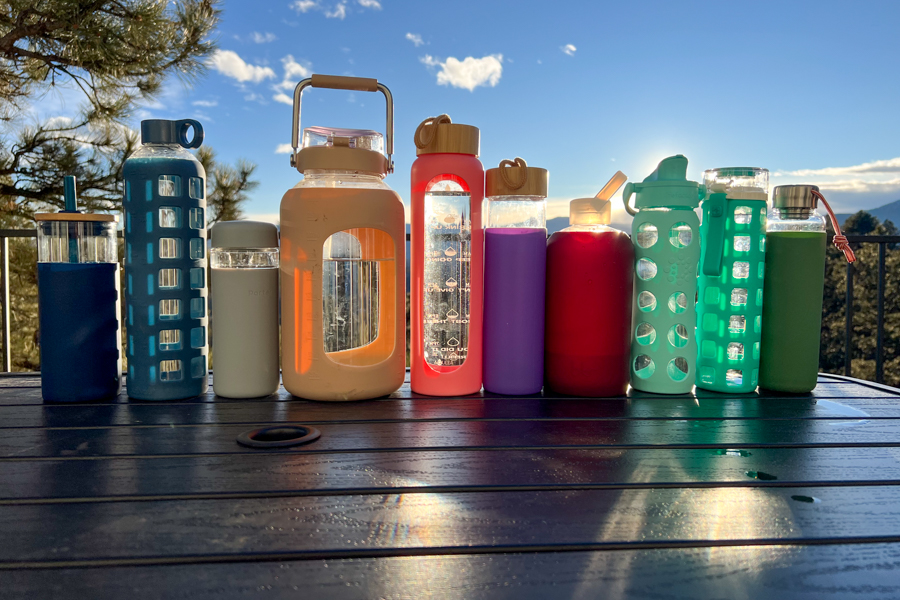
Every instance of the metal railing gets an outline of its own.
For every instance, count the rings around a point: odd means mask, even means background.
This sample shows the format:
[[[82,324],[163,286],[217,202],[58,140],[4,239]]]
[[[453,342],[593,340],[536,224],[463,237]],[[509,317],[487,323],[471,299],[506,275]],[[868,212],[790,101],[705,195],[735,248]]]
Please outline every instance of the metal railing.
[[[876,326],[875,381],[879,383],[884,383],[884,315],[886,264],[886,250],[888,245],[900,244],[900,236],[852,235],[847,235],[847,241],[853,244],[866,243],[878,243],[878,251]],[[845,376],[851,376],[852,365],[853,335],[853,325],[854,275],[857,267],[852,263],[847,263],[846,285],[845,292],[845,347],[844,372]]]
[[[848,235],[847,240],[853,244],[878,243],[878,256],[876,333],[875,382],[884,383],[884,312],[886,265],[886,249],[888,245],[895,244],[900,245],[900,236]],[[22,230],[0,229],[0,286],[2,286],[2,316],[2,363],[0,372],[11,372],[10,339],[9,243],[9,238],[36,238],[36,230]],[[847,263],[845,323],[845,349],[844,372],[845,376],[851,376],[853,340],[853,311],[854,289],[853,275],[856,271],[854,264]],[[407,242],[410,234],[406,234]]]

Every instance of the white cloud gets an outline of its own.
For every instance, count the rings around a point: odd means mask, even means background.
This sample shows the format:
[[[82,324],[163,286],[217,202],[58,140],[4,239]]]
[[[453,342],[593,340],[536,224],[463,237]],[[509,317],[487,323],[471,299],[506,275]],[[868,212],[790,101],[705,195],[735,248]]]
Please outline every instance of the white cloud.
[[[192,102],[192,106],[209,107],[214,107],[218,105],[218,102],[214,100],[210,101],[211,100],[200,100]]]
[[[320,8],[317,1],[311,0],[298,0],[293,3],[290,6],[299,13],[305,13],[311,10]]]
[[[251,82],[258,83],[262,80],[275,77],[275,73],[271,68],[247,64],[236,52],[225,50],[218,50],[212,56],[210,60],[211,66],[217,71],[240,82]]]
[[[407,33],[405,38],[413,43],[416,48],[424,44],[424,42],[421,35],[419,34]]]
[[[244,96],[245,101],[253,101],[265,104],[265,100],[263,96],[254,92]]]
[[[278,39],[276,35],[269,32],[263,33],[255,32],[251,32],[251,38],[255,43],[260,44],[273,42]]]
[[[437,58],[427,55],[419,60],[428,67],[440,67],[441,69],[437,74],[437,84],[442,85],[449,85],[471,91],[480,86],[496,86],[502,75],[502,62],[503,58],[501,54],[486,56],[482,58],[467,57],[461,61],[453,57],[448,57],[443,63]]]
[[[284,144],[280,144],[276,147],[275,152],[277,154],[289,154],[293,153],[293,149],[291,145],[286,143]]]
[[[294,89],[301,79],[308,77],[311,72],[309,67],[297,62],[292,55],[287,55],[281,59],[284,71],[284,75],[281,82],[273,86],[273,90],[277,92],[273,97],[275,101],[289,105],[293,105],[292,97],[284,92],[290,92]]]
[[[337,18],[341,20],[345,18],[347,13],[346,6],[345,2],[339,2],[332,11],[326,11],[324,15],[328,18]]]
[[[278,102],[289,105],[289,106],[293,106],[293,102],[292,98],[284,93],[281,92],[274,95],[272,99]]]
[[[844,176],[857,174],[892,173],[900,173],[900,157],[891,159],[875,161],[847,167],[831,167],[819,169],[808,169],[779,173],[777,175],[803,177],[832,176]]]
[[[381,10],[382,6],[378,0],[358,0],[359,5],[365,8],[369,8],[377,10]]]
[[[566,44],[566,45],[559,48],[566,54],[573,57],[577,49],[574,45],[570,44]]]
[[[869,194],[894,192],[900,189],[900,178],[877,181],[868,181],[860,179],[841,180],[826,182],[819,182],[816,184],[821,190],[826,191],[846,193],[865,193]]]

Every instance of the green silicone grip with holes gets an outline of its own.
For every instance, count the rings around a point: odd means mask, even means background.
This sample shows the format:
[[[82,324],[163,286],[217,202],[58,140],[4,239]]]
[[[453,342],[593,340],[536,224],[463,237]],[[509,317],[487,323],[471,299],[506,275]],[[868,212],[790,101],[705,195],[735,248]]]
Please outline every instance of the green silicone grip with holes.
[[[703,247],[698,285],[696,334],[698,347],[696,381],[696,387],[719,392],[738,393],[752,393],[758,385],[765,254],[766,204],[765,200],[726,199],[724,194],[712,194],[702,203],[703,219],[700,231]]]
[[[631,381],[633,387],[642,391],[661,394],[685,394],[691,392],[695,377],[696,344],[694,335],[697,268],[700,256],[699,220],[696,213],[689,207],[672,206],[663,208],[643,208],[637,212],[632,225],[632,237],[635,253],[635,291],[634,324],[632,344]],[[648,278],[641,261],[651,261],[657,270],[655,276]],[[649,244],[655,227],[657,239]]]

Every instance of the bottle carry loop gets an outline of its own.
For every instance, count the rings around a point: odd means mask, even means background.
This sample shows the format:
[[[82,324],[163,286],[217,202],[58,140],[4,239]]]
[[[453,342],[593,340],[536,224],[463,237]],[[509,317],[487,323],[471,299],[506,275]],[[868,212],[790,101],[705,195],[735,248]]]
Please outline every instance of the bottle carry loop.
[[[308,87],[370,92],[382,92],[386,101],[386,119],[385,146],[387,161],[387,173],[393,173],[394,165],[392,158],[393,150],[393,103],[391,91],[384,85],[379,83],[376,79],[368,78],[322,75],[314,75],[299,82],[295,88],[293,96],[292,151],[290,162],[292,167],[296,166],[296,158],[300,142],[301,95],[303,90]]]
[[[503,159],[499,164],[500,168],[499,172],[505,184],[512,190],[517,190],[521,188],[526,184],[528,177],[527,165],[525,160],[517,156],[514,160]],[[509,177],[507,167],[521,167],[521,180],[517,182],[513,182]]]
[[[414,135],[414,142],[417,148],[421,149],[426,147],[432,143],[437,132],[437,125],[442,124],[451,124],[452,120],[446,113],[435,117],[430,117],[422,121],[417,128]]]
[[[852,263],[856,261],[855,253],[850,246],[846,236],[843,235],[836,217],[830,206],[824,196],[818,190],[811,190],[811,194],[825,205],[835,232],[833,239],[834,246],[843,252],[848,262]]]

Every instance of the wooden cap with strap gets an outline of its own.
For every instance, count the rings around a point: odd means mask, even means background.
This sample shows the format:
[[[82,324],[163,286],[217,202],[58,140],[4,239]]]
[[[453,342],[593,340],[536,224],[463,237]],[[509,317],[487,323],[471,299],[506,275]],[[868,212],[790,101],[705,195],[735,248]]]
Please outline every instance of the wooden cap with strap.
[[[502,160],[498,168],[494,168],[486,170],[485,197],[502,196],[531,196],[548,197],[549,173],[545,168],[528,167],[524,159],[517,157],[514,161]]]
[[[480,130],[475,126],[452,123],[449,115],[443,114],[436,117],[430,117],[426,119],[417,127],[414,137],[417,155],[443,153],[469,154],[478,157],[480,150]]]

